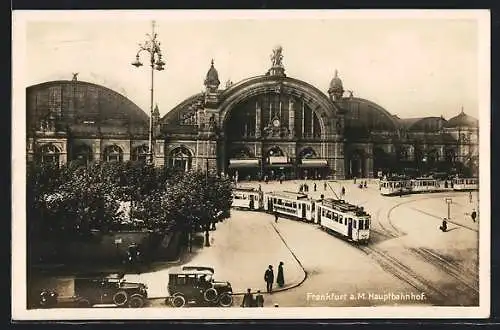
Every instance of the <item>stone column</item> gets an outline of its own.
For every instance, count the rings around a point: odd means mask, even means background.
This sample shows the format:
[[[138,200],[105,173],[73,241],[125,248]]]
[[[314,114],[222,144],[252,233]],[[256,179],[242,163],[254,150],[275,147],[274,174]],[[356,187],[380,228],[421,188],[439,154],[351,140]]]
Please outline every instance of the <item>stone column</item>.
[[[302,101],[302,122],[301,129],[302,127],[301,132],[301,137],[304,137],[305,129],[305,104],[303,99]]]
[[[124,146],[123,155],[123,161],[125,162],[130,160],[130,139],[129,141],[124,143],[123,148]]]
[[[98,139],[95,139],[93,142],[93,155],[94,161],[99,162],[101,161],[101,154],[102,144],[102,140]]]
[[[164,151],[165,149],[164,140],[156,140],[155,143],[155,152],[154,163],[156,167],[159,167],[164,166],[165,162],[165,158]]]
[[[259,103],[257,101],[256,103],[256,109],[255,114],[256,112],[255,123],[255,127],[256,125],[255,132],[255,137],[258,138],[261,136],[261,108]]]
[[[295,133],[295,113],[293,100],[291,97],[289,100],[288,112],[289,110],[289,127],[290,137],[294,137]]]
[[[344,147],[343,142],[339,141],[336,141],[333,145],[334,151],[335,149],[334,156],[334,171],[335,169],[334,178],[337,179],[345,179],[345,171],[346,163],[345,165]]]
[[[373,178],[373,157],[372,155],[368,155],[365,160],[365,169],[366,173],[363,173],[369,178]]]

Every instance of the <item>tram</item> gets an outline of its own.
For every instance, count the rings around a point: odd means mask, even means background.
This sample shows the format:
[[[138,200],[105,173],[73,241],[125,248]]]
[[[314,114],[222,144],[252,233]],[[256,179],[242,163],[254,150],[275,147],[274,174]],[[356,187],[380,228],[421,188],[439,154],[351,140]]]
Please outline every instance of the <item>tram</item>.
[[[412,179],[410,182],[411,188],[411,192],[415,193],[426,192],[434,192],[439,190],[440,186],[437,180],[432,178],[418,178],[416,179]]]
[[[478,190],[479,188],[479,179],[477,178],[454,178],[453,181],[453,189],[457,191],[474,190]]]
[[[368,243],[370,236],[371,219],[369,214],[364,211],[362,207],[350,204],[342,200],[326,199],[316,204],[316,217],[318,223],[322,229],[326,229],[349,240],[362,243]]]
[[[383,179],[380,182],[379,187],[381,195],[389,196],[394,195],[398,195],[407,193],[411,191],[411,188],[410,181],[406,179],[397,179],[393,180]]]
[[[236,187],[238,188],[233,188],[232,193],[232,207],[251,210],[260,210],[262,203],[262,192],[252,187]]]
[[[315,201],[309,198],[307,194],[283,191],[285,192],[269,192],[263,194],[263,207],[265,211],[274,212],[309,222],[315,222]]]

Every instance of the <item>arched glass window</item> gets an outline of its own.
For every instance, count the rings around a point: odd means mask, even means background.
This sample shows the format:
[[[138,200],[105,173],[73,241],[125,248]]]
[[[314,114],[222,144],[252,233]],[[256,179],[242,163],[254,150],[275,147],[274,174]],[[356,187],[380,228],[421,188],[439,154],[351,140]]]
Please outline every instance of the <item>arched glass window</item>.
[[[190,152],[186,148],[180,147],[171,151],[169,159],[169,164],[171,168],[180,169],[186,171],[188,171],[191,167],[191,156]]]
[[[118,146],[117,145],[113,145],[107,147],[104,152],[104,161],[111,162],[116,161],[121,162],[123,159],[123,153],[122,149]]]
[[[90,163],[93,160],[91,147],[87,145],[81,145],[76,147],[75,147],[72,158],[73,160],[78,162],[78,163],[86,165]]]
[[[148,146],[144,145],[142,145],[135,148],[132,154],[132,160],[135,161],[146,161],[148,157],[149,151],[149,150]]]
[[[40,159],[42,163],[46,163],[59,164],[59,160],[60,154],[59,150],[55,145],[51,144],[46,144],[40,147]]]

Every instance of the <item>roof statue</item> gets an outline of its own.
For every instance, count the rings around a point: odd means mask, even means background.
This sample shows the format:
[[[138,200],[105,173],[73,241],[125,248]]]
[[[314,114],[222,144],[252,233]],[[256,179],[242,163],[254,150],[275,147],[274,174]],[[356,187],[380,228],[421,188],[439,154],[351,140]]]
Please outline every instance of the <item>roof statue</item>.
[[[77,81],[78,79],[77,78],[79,73],[78,72],[76,73],[72,73],[73,76],[72,81]]]
[[[282,63],[283,57],[282,53],[283,49],[281,46],[278,46],[273,49],[273,53],[271,56],[272,66],[275,67],[282,67],[283,65]]]

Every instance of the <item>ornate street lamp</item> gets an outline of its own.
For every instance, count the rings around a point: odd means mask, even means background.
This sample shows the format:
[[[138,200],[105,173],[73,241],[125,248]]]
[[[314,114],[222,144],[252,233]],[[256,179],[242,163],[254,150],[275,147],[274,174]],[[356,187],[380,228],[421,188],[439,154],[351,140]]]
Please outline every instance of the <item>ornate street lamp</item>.
[[[138,68],[143,65],[140,61],[140,54],[145,51],[149,54],[150,58],[151,76],[151,87],[150,91],[151,93],[149,133],[148,148],[148,155],[147,160],[149,164],[153,163],[153,144],[152,140],[153,130],[153,114],[154,78],[154,70],[160,71],[164,70],[165,63],[162,59],[162,55],[160,47],[160,42],[157,38],[157,34],[155,32],[155,20],[152,23],[152,34],[146,34],[148,38],[143,44],[139,44],[139,49],[136,55],[136,60],[130,64]]]

